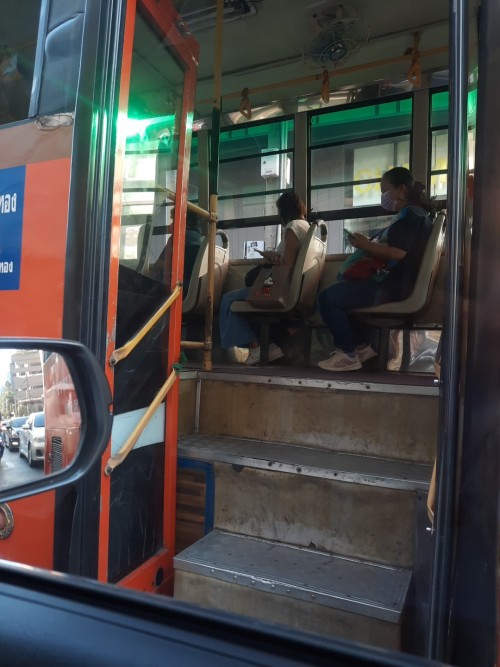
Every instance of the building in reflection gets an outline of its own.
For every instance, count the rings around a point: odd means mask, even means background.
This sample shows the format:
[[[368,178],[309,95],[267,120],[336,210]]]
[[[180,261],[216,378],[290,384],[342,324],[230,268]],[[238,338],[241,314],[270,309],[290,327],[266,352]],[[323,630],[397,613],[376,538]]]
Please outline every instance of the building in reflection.
[[[11,382],[15,405],[15,414],[20,416],[29,414],[33,412],[43,411],[44,407],[43,392],[43,379],[41,358],[39,350],[20,350],[13,353],[11,357],[10,370]]]

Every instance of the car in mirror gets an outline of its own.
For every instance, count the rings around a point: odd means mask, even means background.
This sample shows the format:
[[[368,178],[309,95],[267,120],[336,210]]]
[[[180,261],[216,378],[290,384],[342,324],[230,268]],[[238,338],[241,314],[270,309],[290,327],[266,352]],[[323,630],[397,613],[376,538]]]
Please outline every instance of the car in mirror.
[[[110,410],[111,396],[104,372],[91,352],[79,343],[71,341],[36,339],[0,339],[0,417],[6,435],[0,439],[0,503],[27,496],[74,482],[87,473],[103,452],[110,437],[112,418]],[[19,446],[8,446],[10,436]]]

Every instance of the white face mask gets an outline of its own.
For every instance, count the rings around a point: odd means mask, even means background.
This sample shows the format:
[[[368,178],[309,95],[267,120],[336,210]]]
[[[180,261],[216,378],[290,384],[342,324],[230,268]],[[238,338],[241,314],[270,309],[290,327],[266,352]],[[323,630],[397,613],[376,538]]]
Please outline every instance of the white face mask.
[[[386,210],[390,212],[396,212],[397,201],[391,198],[390,193],[387,189],[386,191],[381,194],[381,206]]]

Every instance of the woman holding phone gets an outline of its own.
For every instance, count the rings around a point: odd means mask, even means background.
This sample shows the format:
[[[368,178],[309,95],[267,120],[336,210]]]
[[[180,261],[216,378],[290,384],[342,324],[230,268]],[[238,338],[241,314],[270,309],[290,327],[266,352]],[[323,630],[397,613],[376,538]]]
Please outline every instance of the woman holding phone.
[[[295,192],[285,192],[278,199],[276,203],[279,216],[284,228],[281,242],[275,250],[259,251],[266,263],[289,266],[291,271],[296,261],[300,246],[309,229],[309,224],[306,219],[306,209],[305,205]],[[257,336],[246,315],[231,312],[232,302],[246,300],[250,287],[246,287],[223,295],[219,313],[219,320],[221,343],[222,348],[248,348],[247,365],[254,365],[258,363],[260,358],[260,348]],[[275,361],[285,355],[279,346],[272,342],[269,346],[268,361]]]
[[[395,219],[382,233],[371,239],[359,233],[352,233],[348,238],[352,247],[363,250],[366,257],[377,259],[384,268],[364,279],[344,279],[341,275],[339,282],[323,290],[318,297],[318,309],[325,324],[333,336],[336,350],[327,358],[317,364],[321,369],[332,371],[348,371],[361,369],[363,363],[377,354],[363,339],[347,313],[356,309],[406,298],[412,291],[424,250],[432,228],[430,216],[434,209],[425,193],[425,186],[414,179],[410,171],[402,167],[396,167],[383,174],[381,181],[381,205],[386,210],[396,213]]]

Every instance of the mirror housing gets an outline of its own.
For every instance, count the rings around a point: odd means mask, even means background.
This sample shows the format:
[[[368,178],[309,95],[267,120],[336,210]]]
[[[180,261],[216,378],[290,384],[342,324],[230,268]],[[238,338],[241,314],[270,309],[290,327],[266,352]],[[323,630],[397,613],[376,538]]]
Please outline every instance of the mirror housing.
[[[96,464],[106,447],[110,437],[112,422],[112,414],[110,409],[112,397],[104,372],[90,350],[80,343],[73,341],[32,338],[1,338],[0,349],[30,350],[39,349],[62,356],[70,372],[79,402],[81,417],[81,431],[80,444],[74,458],[67,467],[47,476],[35,480],[12,485],[4,489],[0,488],[0,503],[16,500],[74,483],[88,473],[91,468]],[[28,425],[24,424],[21,428],[28,429]]]

